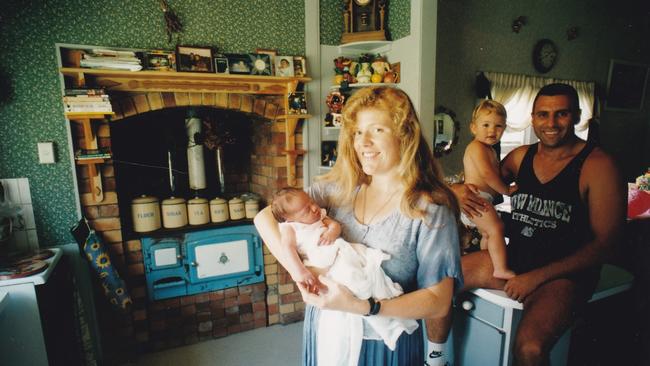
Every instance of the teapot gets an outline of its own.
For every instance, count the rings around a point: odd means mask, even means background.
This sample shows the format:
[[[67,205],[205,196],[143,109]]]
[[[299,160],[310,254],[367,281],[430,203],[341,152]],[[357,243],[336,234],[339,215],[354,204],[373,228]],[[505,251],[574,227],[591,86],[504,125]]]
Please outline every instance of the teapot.
[[[386,83],[395,83],[399,79],[399,75],[397,72],[389,70],[385,72],[383,82]]]

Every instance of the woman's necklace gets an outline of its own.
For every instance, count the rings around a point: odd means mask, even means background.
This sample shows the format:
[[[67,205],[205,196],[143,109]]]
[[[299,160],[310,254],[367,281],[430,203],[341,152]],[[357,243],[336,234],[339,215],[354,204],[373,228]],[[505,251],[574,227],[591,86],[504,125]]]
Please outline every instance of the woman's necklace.
[[[376,210],[372,217],[371,216],[367,222],[365,219],[367,207],[367,191],[369,186],[366,186],[364,190],[363,203],[362,222],[366,225],[370,225],[375,217],[385,208],[395,195],[399,189],[395,189],[390,195],[386,201],[382,204],[378,210]]]

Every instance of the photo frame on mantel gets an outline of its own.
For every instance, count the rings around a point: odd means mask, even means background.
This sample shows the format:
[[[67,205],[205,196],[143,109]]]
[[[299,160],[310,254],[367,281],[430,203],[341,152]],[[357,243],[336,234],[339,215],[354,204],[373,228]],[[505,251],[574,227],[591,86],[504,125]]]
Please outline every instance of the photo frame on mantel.
[[[642,110],[648,79],[649,69],[649,65],[611,59],[610,64],[607,89],[607,97],[605,103],[605,109],[612,111],[628,111],[630,112]]]

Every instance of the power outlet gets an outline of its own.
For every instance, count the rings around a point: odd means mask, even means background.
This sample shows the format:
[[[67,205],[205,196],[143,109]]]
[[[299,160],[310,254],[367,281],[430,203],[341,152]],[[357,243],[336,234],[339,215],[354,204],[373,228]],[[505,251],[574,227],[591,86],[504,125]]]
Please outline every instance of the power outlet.
[[[38,148],[39,164],[51,164],[55,163],[54,147],[53,142],[38,142]]]

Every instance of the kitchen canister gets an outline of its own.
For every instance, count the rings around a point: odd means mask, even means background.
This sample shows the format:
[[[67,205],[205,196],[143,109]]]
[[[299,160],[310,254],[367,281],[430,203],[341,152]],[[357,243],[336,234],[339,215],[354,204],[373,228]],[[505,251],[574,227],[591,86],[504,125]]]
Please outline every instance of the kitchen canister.
[[[210,212],[211,222],[215,223],[224,222],[229,219],[229,215],[228,202],[224,199],[217,197],[209,202],[210,208]]]
[[[131,209],[133,224],[133,230],[140,233],[153,231],[161,228],[161,220],[159,202],[156,197],[143,195],[132,200]]]
[[[254,198],[250,198],[245,201],[244,206],[245,204],[245,217],[251,219],[255,217],[259,211],[259,201]]]
[[[232,220],[236,220],[243,219],[245,216],[245,210],[244,201],[237,197],[235,197],[228,201],[229,211],[231,221]]]
[[[196,197],[189,200],[187,204],[188,220],[190,225],[200,225],[207,224],[210,220],[210,212],[208,200],[203,198]]]
[[[186,204],[185,200],[182,198],[171,197],[162,201],[162,219],[164,228],[176,228],[185,226],[188,224],[188,220]]]

